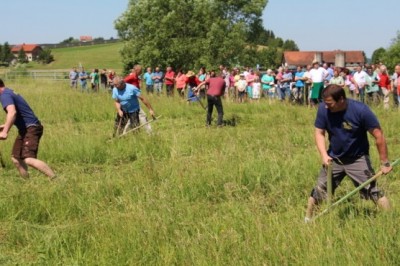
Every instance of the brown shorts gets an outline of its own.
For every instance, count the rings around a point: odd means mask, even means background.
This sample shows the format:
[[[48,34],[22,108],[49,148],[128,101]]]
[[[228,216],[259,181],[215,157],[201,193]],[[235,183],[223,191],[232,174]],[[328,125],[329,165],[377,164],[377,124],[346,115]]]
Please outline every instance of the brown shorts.
[[[31,126],[27,128],[27,131],[22,134],[20,133],[17,137],[14,143],[14,145],[12,151],[12,156],[17,159],[33,158],[37,158],[37,156],[39,144],[40,139],[43,133],[43,126],[41,125],[34,125],[36,126]]]

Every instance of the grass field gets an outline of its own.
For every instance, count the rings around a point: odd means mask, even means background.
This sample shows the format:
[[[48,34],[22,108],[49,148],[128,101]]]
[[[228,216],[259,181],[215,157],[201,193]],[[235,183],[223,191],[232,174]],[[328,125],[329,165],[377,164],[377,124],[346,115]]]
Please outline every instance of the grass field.
[[[38,70],[70,70],[74,66],[79,67],[80,62],[85,69],[90,70],[97,68],[101,69],[104,68],[108,69],[121,70],[123,67],[119,50],[122,49],[123,44],[121,41],[116,43],[98,45],[52,49],[52,54],[54,57],[55,61],[47,65],[44,65],[33,62],[29,63],[28,68]]]
[[[113,103],[108,93],[84,94],[72,90],[65,84],[19,80],[7,85],[24,95],[44,124],[45,130],[38,156],[55,169],[59,178],[52,182],[36,171],[31,170],[31,180],[22,180],[8,158],[15,134],[15,128],[7,141],[1,142],[1,151],[7,162],[0,179],[0,265],[262,265],[395,265],[399,262],[400,234],[397,222],[400,217],[398,168],[391,175],[380,178],[380,183],[393,204],[393,210],[387,213],[379,212],[371,202],[363,202],[356,196],[312,224],[303,224],[305,205],[320,166],[320,160],[313,141],[313,125],[315,110],[278,103],[238,104],[224,101],[225,119],[238,118],[236,126],[205,128],[205,112],[197,105],[189,105],[177,98],[149,97],[157,115],[163,115],[153,126],[154,135],[147,135],[144,131],[118,139],[111,139],[114,114]],[[398,156],[399,111],[395,110],[388,112],[375,108],[386,134],[392,160]],[[338,189],[336,198],[342,197],[354,187],[347,181]],[[374,165],[380,165],[376,149],[372,144],[371,154]]]

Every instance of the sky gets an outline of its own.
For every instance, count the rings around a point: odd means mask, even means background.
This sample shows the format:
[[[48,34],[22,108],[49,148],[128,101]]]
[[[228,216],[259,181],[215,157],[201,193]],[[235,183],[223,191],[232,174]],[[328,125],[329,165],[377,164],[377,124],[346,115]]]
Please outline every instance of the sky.
[[[301,1],[297,0],[269,0],[267,5],[263,13],[263,22],[265,28],[273,31],[276,37],[280,37],[285,40],[289,39],[294,40],[301,51],[330,50],[363,50],[369,59],[375,50],[381,47],[388,48],[400,29],[399,14],[399,0],[305,0]]]
[[[303,0],[269,0],[263,14],[263,22],[265,28],[274,32],[275,36],[280,37],[284,40],[290,39],[296,42],[300,50],[308,51],[317,50],[364,50],[367,56],[371,58],[373,51],[381,47],[388,48],[400,29],[400,23],[395,20],[399,18],[399,0]],[[88,35],[94,38],[101,37],[107,39],[117,37],[117,32],[114,28],[114,22],[127,8],[129,0],[82,0],[14,0],[7,1],[6,8],[2,13],[2,25],[0,29],[0,44],[7,42],[11,44],[31,43],[35,44],[48,43],[58,43],[70,37],[77,39],[83,35]]]

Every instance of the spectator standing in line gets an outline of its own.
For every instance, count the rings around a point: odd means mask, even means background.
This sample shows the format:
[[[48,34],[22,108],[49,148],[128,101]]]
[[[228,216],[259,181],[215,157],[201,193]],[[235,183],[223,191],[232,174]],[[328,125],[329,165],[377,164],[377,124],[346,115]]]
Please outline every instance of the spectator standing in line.
[[[356,89],[355,85],[353,81],[353,77],[348,68],[344,68],[342,72],[343,73],[344,83],[345,81],[344,89],[347,89],[352,99],[356,99]]]
[[[236,68],[233,68],[229,76],[229,86],[228,90],[230,99],[234,101],[236,100],[236,95],[235,84],[237,80],[234,79],[240,79],[239,72],[238,68],[234,67]]]
[[[355,84],[356,90],[356,94],[358,94],[359,100],[364,103],[365,101],[365,88],[367,76],[368,74],[363,70],[361,65],[358,65],[357,64],[355,73],[353,75],[353,83]]]
[[[310,103],[310,98],[312,82],[311,81],[310,70],[312,69],[311,65],[307,65],[306,67],[306,71],[305,71],[303,76],[304,78],[304,94],[303,92],[304,97],[304,101],[306,105],[309,105]]]
[[[368,66],[366,70],[367,70],[366,84],[365,88],[365,92],[367,96],[367,102],[370,106],[371,104],[378,105],[379,103],[379,88],[378,84],[379,82],[379,77],[377,73],[375,72],[371,66]]]
[[[131,71],[124,79],[125,83],[127,83],[133,85],[139,89],[141,89],[140,82],[140,76],[142,72],[142,68],[141,65],[134,65],[134,66]]]
[[[116,75],[116,74],[114,70],[109,70],[107,77],[108,83],[108,89],[112,90],[114,86],[113,85],[113,80]]]
[[[106,90],[108,83],[107,71],[106,69],[102,69],[100,72],[100,86],[102,90]]]
[[[272,92],[274,84],[274,82],[273,71],[270,69],[268,69],[261,79],[262,87],[262,93],[263,97],[267,98],[269,97],[273,98]]]
[[[258,101],[260,99],[261,95],[261,85],[260,80],[258,76],[257,75],[254,79],[254,81],[252,85],[252,90],[253,94],[252,98],[254,101]]]
[[[397,64],[395,67],[395,71],[393,75],[392,76],[392,86],[393,93],[394,107],[399,107],[399,98],[398,100],[400,93],[400,64]]]
[[[153,94],[154,90],[154,86],[153,75],[151,67],[147,67],[146,72],[143,76],[144,80],[145,80],[146,88],[147,95],[152,94]]]
[[[312,63],[313,67],[310,71],[310,79],[312,83],[312,85],[310,101],[311,106],[315,106],[321,102],[321,92],[324,87],[324,81],[325,77],[327,74],[325,69],[321,67],[318,61],[315,61]]]
[[[282,75],[280,91],[280,100],[283,101],[286,99],[289,100],[290,96],[290,85],[293,80],[293,76],[291,71],[290,71],[288,67],[285,67]]]
[[[282,84],[281,82],[283,78],[283,71],[284,71],[283,67],[279,67],[276,72],[275,77],[275,85],[276,83],[275,90],[275,95],[279,100],[281,97],[281,90]]]
[[[187,78],[183,70],[179,69],[175,80],[176,80],[176,86],[178,94],[182,99],[184,98],[184,94],[187,82]]]
[[[245,76],[243,73],[239,75],[240,79],[235,83],[236,91],[237,89],[238,101],[239,103],[243,103],[245,101],[246,95],[247,82],[245,78]]]
[[[383,97],[383,101],[384,109],[389,109],[389,105],[390,97],[389,99],[390,91],[390,78],[388,74],[387,69],[385,65],[381,65],[378,69],[377,67],[379,80],[378,84],[380,91]]]
[[[293,101],[296,103],[302,104],[303,100],[304,82],[304,72],[302,67],[300,66],[298,66],[295,75],[295,86],[294,86],[292,94],[293,94]]]
[[[91,87],[94,92],[98,92],[99,90],[99,73],[98,75],[99,70],[98,69],[94,69],[92,73],[90,75],[91,83]]]
[[[78,81],[79,76],[79,72],[78,74],[76,67],[73,67],[69,74],[70,86],[71,88],[75,88],[76,90]]]
[[[163,81],[164,75],[162,71],[161,71],[159,67],[156,67],[154,72],[153,75],[154,86],[154,90],[158,96],[161,94],[162,94]]]
[[[247,98],[251,100],[253,97],[252,87],[255,77],[256,79],[256,74],[255,74],[253,69],[249,69],[249,73],[246,75],[245,75],[247,83],[247,88],[246,90],[247,94]]]
[[[199,70],[199,73],[197,75],[198,80],[201,82],[205,81],[207,77],[206,69],[205,67],[201,67]],[[206,94],[206,86],[204,85],[202,86],[201,86],[199,90],[198,95],[200,99],[204,99]]]
[[[324,79],[324,82],[325,86],[329,84],[331,83],[329,83],[334,74],[334,69],[332,65],[327,65],[329,64],[325,63],[324,62],[323,67],[326,71],[326,75]]]
[[[79,79],[81,88],[81,92],[85,92],[84,91],[88,92],[87,87],[87,83],[88,75],[86,71],[85,71],[83,67],[81,67],[81,71],[79,73]]]
[[[339,68],[336,68],[334,71],[333,77],[330,79],[329,84],[335,84],[341,87],[342,88],[343,88],[345,84],[344,81],[343,77],[340,75],[340,71],[341,72]]]
[[[173,96],[174,96],[175,77],[175,72],[173,71],[171,66],[168,66],[166,70],[165,76],[164,76],[166,88],[166,92],[168,97]]]

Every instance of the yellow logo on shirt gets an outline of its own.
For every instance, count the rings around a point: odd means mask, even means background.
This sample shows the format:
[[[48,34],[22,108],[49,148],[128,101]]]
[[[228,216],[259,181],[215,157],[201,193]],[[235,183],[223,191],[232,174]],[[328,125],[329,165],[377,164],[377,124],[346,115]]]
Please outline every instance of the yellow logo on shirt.
[[[350,122],[344,121],[343,124],[342,123],[344,129],[347,130],[352,130],[352,126]]]

